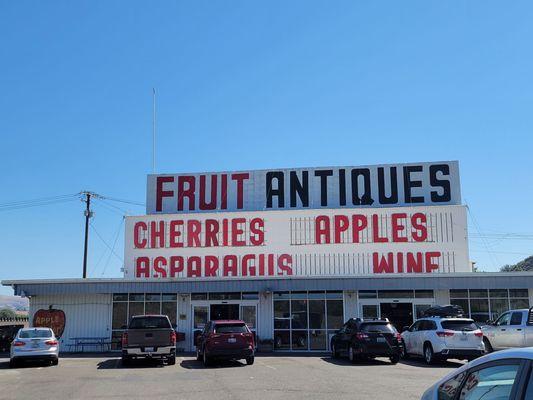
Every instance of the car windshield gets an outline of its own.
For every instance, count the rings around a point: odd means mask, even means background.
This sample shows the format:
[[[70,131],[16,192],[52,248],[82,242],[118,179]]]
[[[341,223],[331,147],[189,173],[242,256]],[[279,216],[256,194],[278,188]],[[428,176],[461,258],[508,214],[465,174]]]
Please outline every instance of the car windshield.
[[[477,330],[478,328],[476,324],[471,320],[447,320],[441,322],[442,328],[445,329],[459,331],[470,331]]]
[[[215,332],[220,334],[221,333],[247,333],[248,331],[245,324],[243,323],[235,323],[231,324],[217,324],[215,328]]]
[[[396,331],[394,327],[391,324],[387,323],[366,323],[361,325],[361,330],[362,332],[373,333],[395,333]]]
[[[171,328],[169,321],[166,317],[141,317],[137,318],[133,318],[130,324],[129,329],[162,329]]]
[[[19,338],[24,338],[22,339],[31,338],[48,338],[52,337],[52,333],[50,330],[46,329],[36,329],[32,330],[21,330],[19,334]]]

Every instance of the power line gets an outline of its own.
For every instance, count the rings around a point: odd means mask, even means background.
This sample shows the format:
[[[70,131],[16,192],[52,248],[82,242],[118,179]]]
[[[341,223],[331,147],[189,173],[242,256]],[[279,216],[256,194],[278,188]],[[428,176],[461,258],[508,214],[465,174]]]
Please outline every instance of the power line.
[[[115,246],[117,242],[119,235],[121,231],[122,226],[124,222],[124,218],[122,218],[116,233],[112,248],[112,251],[114,251]],[[110,252],[103,270],[101,274],[101,276],[104,276],[106,270],[110,260],[112,253],[113,252]]]
[[[105,240],[98,232],[94,226],[94,224],[90,223],[90,226],[99,238],[107,247],[122,263],[123,261],[123,260],[114,250]]]

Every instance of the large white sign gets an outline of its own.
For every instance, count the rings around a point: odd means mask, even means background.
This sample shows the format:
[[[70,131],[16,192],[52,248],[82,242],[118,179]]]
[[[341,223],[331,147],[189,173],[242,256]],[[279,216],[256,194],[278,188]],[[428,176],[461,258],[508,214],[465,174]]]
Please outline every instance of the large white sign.
[[[126,218],[125,251],[125,278],[202,278],[233,277],[238,278],[284,276],[351,276],[365,274],[428,273],[470,272],[468,256],[466,214],[464,206],[433,206],[404,208],[307,210],[135,216]]]
[[[337,208],[366,208],[425,205],[461,205],[458,162],[454,161],[396,164],[352,167],[337,167],[282,169],[227,172],[148,175],[147,186],[147,214],[170,213],[168,214],[226,211],[252,211]]]

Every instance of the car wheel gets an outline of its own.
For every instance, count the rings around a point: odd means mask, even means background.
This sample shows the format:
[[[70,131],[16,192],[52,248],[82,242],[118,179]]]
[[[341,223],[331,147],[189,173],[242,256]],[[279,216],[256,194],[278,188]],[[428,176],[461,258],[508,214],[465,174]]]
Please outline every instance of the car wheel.
[[[167,358],[167,364],[170,365],[175,365],[176,363],[176,355],[174,354]]]
[[[57,366],[59,362],[59,360],[60,359],[56,358],[52,360],[51,364],[55,366]]]
[[[246,360],[247,365],[253,365],[254,363],[255,357],[253,356],[249,356],[251,357],[247,357]]]
[[[202,361],[202,355],[201,355],[199,347],[197,347],[196,352],[196,357],[197,361]]]
[[[333,343],[332,342],[331,347],[332,358],[338,358],[339,356],[339,354],[335,344]]]
[[[207,354],[206,350],[204,349],[203,353],[202,351],[203,357],[203,364],[206,368],[207,367],[210,365],[210,359]]]
[[[485,348],[485,353],[490,353],[494,351],[492,346],[488,338],[484,337],[483,336],[483,341]]]
[[[390,357],[390,360],[392,364],[397,364],[400,360],[400,355],[396,354],[398,355],[394,355]]]
[[[127,366],[131,364],[131,359],[127,356],[122,356],[121,361],[123,366]]]
[[[434,363],[435,359],[434,353],[432,348],[431,344],[427,343],[424,347],[424,359],[427,364],[430,365]]]
[[[407,351],[406,347],[405,342],[402,341],[400,345],[400,357],[404,359],[409,359],[410,356],[408,352]]]
[[[17,361],[15,359],[11,359],[9,362],[9,367],[12,368],[16,368],[17,366]]]

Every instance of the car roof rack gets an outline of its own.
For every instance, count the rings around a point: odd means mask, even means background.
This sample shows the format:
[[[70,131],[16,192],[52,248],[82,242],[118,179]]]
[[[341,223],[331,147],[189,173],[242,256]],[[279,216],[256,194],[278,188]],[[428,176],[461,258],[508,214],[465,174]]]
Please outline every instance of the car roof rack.
[[[423,312],[422,317],[429,318],[427,317],[448,318],[460,318],[464,316],[464,311],[460,306],[454,305],[448,305],[442,306],[438,305],[438,306],[431,307]]]
[[[357,322],[370,322],[375,321],[390,322],[388,318],[362,318],[358,317],[354,319]]]

